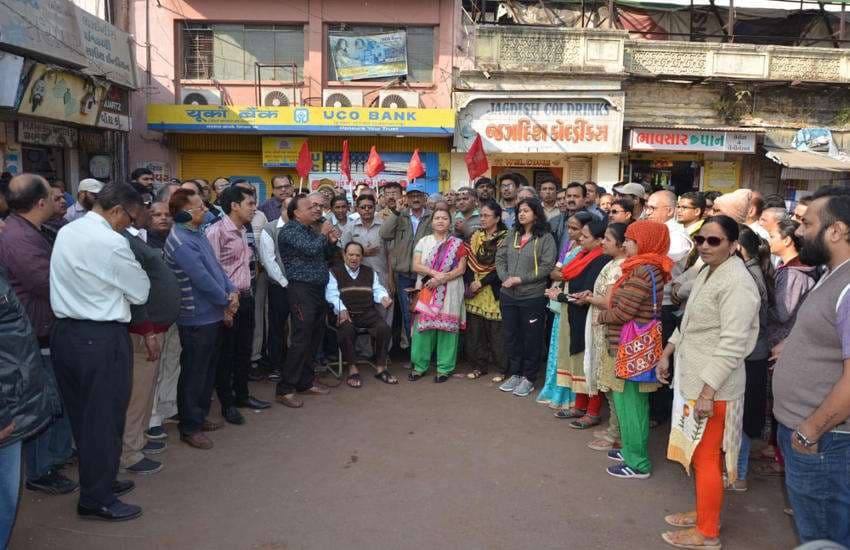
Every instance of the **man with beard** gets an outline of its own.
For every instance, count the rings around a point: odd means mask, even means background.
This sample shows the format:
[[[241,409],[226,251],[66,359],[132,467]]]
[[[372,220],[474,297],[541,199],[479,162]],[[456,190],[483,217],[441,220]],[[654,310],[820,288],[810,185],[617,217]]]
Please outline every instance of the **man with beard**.
[[[454,215],[454,229],[457,236],[468,242],[471,236],[480,226],[480,214],[477,208],[477,197],[474,190],[468,187],[461,187],[456,194],[456,198],[457,210]]]
[[[583,184],[576,182],[572,182],[566,187],[564,198],[564,204],[565,210],[559,215],[553,218],[549,222],[554,236],[560,250],[564,243],[564,239],[568,238],[567,227],[567,221],[580,210],[584,210],[584,206],[586,198],[586,190]]]
[[[552,174],[547,174],[540,182],[539,188],[540,200],[542,201],[547,220],[551,220],[559,215],[560,211],[557,205],[557,194],[560,187],[560,182]]]
[[[492,179],[485,177],[480,177],[475,183],[473,187],[477,195],[480,202],[483,203],[489,200],[495,200],[496,194],[496,189]]]
[[[152,203],[155,195],[154,183],[155,179],[152,171],[143,167],[134,170],[131,174],[131,181],[130,183],[133,187],[142,197],[143,204],[147,205]]]
[[[383,187],[383,195],[386,206],[376,213],[376,217],[382,221],[385,221],[394,211],[398,211],[402,208],[401,204],[402,194],[402,186],[397,182],[388,182]]]
[[[780,349],[773,380],[774,414],[778,422],[778,442],[785,461],[785,482],[799,535],[803,542],[826,539],[850,547],[850,471],[848,467],[850,452],[850,292],[850,190],[836,186],[817,190],[796,233],[803,241],[799,260],[808,265],[826,265],[827,270],[799,308],[794,326]]]
[[[98,194],[103,188],[104,184],[98,180],[93,178],[86,178],[79,182],[77,200],[67,211],[65,215],[65,219],[70,222],[82,217],[93,208]]]
[[[518,202],[517,197],[517,193],[519,186],[526,183],[524,178],[518,174],[511,173],[507,173],[500,176],[498,179],[501,196],[500,204],[503,210],[503,221],[509,229],[513,227],[515,220],[515,215],[516,205]]]

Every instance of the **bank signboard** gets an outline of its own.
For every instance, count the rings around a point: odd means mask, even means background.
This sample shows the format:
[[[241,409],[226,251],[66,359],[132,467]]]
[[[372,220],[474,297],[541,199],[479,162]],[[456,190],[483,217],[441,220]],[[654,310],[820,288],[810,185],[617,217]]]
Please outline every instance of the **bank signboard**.
[[[634,128],[630,130],[630,149],[636,151],[662,151],[707,152],[754,153],[756,144],[755,133],[746,132],[700,130],[654,129]]]

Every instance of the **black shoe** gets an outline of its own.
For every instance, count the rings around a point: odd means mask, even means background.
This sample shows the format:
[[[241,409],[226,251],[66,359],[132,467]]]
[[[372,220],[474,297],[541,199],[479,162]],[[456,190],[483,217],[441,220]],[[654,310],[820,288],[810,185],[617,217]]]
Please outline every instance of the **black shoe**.
[[[280,370],[272,370],[268,376],[268,380],[273,382],[277,382],[281,380],[282,379],[282,375]]]
[[[25,485],[27,489],[44,493],[50,495],[60,495],[72,493],[79,489],[79,485],[75,482],[53,469],[45,475],[35,480],[31,480],[26,481]]]
[[[167,439],[168,435],[163,426],[155,426],[148,429],[145,433],[145,437],[149,440],[160,440]]]
[[[261,381],[266,379],[266,374],[257,367],[253,367],[249,369],[247,376],[249,381]]]
[[[112,492],[116,498],[127,494],[134,490],[135,486],[135,482],[131,480],[117,480],[112,483]]]
[[[176,424],[180,422],[180,418],[179,413],[164,419],[164,424],[172,423]]]
[[[222,411],[222,415],[227,422],[233,424],[237,425],[241,425],[245,423],[245,419],[236,407],[232,406],[228,407]]]
[[[117,499],[115,502],[108,506],[103,506],[96,508],[89,508],[78,505],[77,510],[79,517],[85,519],[95,519],[114,522],[131,520],[142,516],[142,509],[140,506],[127,504]]]
[[[258,410],[266,409],[271,407],[271,403],[258,399],[250,395],[247,399],[237,399],[235,402],[235,407],[240,408],[247,408],[251,409]]]
[[[148,458],[143,458],[134,465],[124,468],[123,471],[130,473],[141,475],[149,475],[154,474],[162,470],[163,466],[161,462],[155,461]]]
[[[147,455],[152,455],[161,453],[165,451],[167,447],[167,443],[164,441],[154,441],[152,440],[147,442],[141,451]]]
[[[57,463],[54,467],[58,469],[61,469],[66,467],[73,466],[77,464],[79,460],[78,453],[75,448],[70,455],[64,460]]]

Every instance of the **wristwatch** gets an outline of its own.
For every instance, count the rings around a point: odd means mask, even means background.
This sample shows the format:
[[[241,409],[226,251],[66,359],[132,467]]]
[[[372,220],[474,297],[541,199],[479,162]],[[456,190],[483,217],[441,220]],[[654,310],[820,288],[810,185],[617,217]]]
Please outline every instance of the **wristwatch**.
[[[817,440],[813,441],[809,439],[798,430],[794,431],[794,435],[798,444],[805,448],[811,448],[816,446],[818,442]]]

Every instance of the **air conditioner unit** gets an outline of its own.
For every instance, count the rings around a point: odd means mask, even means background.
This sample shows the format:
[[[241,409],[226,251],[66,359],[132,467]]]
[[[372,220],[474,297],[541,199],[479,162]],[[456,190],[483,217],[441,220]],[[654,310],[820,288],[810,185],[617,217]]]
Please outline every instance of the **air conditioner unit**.
[[[323,90],[323,98],[322,105],[328,107],[363,107],[363,92],[356,90],[350,91],[328,90]]]
[[[196,89],[186,88],[181,90],[180,102],[184,105],[222,105],[221,93],[217,90],[209,89]]]
[[[379,106],[382,108],[419,108],[419,92],[387,90],[379,93]]]
[[[261,87],[261,106],[268,107],[281,107],[298,106],[300,102],[300,91],[292,88],[270,87]]]

